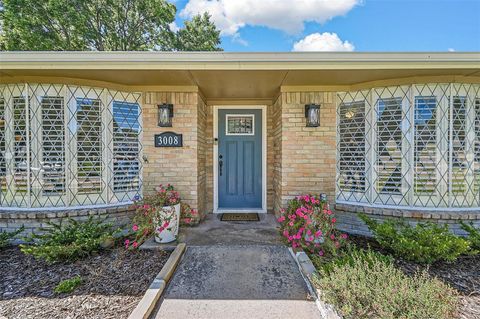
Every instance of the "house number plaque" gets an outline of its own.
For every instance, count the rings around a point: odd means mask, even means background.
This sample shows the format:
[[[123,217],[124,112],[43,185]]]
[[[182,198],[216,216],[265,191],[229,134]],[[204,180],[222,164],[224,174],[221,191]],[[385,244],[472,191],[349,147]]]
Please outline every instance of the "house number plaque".
[[[155,142],[155,147],[182,147],[183,145],[183,135],[181,134],[177,134],[173,132],[165,132],[160,134],[156,134],[155,137],[154,144]]]

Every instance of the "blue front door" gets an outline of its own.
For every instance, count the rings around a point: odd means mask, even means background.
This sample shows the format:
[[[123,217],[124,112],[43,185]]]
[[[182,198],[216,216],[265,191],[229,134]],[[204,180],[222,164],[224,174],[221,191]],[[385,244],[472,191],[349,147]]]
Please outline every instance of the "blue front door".
[[[219,109],[218,115],[218,209],[262,209],[262,109]]]

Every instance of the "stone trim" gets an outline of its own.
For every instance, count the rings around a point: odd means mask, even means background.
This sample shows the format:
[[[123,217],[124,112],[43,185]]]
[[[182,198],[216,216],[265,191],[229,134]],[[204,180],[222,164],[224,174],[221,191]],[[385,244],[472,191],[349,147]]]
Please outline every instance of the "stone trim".
[[[366,206],[359,204],[335,204],[335,211],[358,213],[363,213],[373,215],[407,218],[422,219],[445,220],[480,220],[480,208],[477,210],[467,210],[443,211],[439,208],[434,210],[427,210],[423,209],[419,210],[415,210],[411,208],[385,208]]]
[[[126,205],[119,205],[111,207],[101,208],[65,208],[64,210],[40,211],[10,211],[0,210],[0,232],[12,232],[24,226],[25,230],[19,237],[27,235],[33,232],[39,232],[40,229],[49,227],[48,222],[58,223],[69,218],[76,220],[85,220],[92,216],[97,216],[101,218],[105,218],[106,222],[110,222],[117,226],[121,226],[129,223],[133,215],[135,210],[131,204]]]

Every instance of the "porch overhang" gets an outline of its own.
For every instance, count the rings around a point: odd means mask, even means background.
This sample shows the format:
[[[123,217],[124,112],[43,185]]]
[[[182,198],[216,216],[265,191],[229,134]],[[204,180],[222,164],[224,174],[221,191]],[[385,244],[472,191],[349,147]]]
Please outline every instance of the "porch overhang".
[[[62,78],[80,84],[84,82],[100,82],[122,87],[126,89],[142,91],[156,89],[184,91],[199,90],[209,100],[272,99],[279,91],[308,90],[338,91],[359,88],[368,83],[381,84],[424,81],[461,81],[466,78],[471,82],[480,82],[480,52],[466,53],[459,52],[437,53],[363,53],[341,52],[332,53],[308,52],[282,53],[168,52],[1,52],[0,57],[0,71],[1,83],[26,80],[50,81]]]

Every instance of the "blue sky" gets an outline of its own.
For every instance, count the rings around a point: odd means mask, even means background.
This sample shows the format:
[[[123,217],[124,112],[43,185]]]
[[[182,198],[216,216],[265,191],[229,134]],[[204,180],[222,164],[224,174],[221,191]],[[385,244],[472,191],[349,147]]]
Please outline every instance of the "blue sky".
[[[213,20],[222,31],[222,46],[225,51],[401,51],[480,51],[480,0],[295,0],[170,0],[177,5],[177,25],[181,25],[183,20],[199,12],[207,11],[211,13]]]

